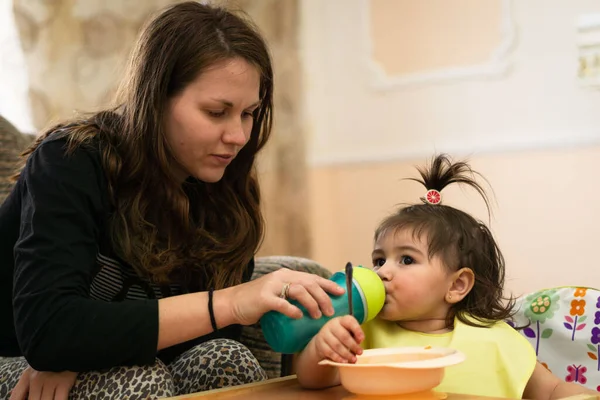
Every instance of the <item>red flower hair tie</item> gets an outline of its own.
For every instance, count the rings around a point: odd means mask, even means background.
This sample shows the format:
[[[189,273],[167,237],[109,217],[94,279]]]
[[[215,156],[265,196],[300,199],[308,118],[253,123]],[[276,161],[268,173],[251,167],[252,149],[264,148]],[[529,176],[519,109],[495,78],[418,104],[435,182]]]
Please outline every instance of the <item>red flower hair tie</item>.
[[[431,190],[428,190],[424,198],[425,202],[432,205],[436,205],[440,204],[442,199],[441,194],[438,190],[433,189],[429,189]]]

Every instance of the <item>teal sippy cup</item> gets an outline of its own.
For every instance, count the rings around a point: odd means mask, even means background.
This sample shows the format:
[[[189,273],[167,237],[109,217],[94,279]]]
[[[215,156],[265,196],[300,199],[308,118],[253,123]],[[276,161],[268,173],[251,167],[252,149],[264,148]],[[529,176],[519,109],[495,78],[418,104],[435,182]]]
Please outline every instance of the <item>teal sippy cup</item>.
[[[275,311],[271,311],[263,315],[260,321],[264,336],[268,344],[274,351],[286,354],[292,354],[300,352],[318,332],[324,324],[333,318],[350,314],[347,292],[339,296],[329,295],[334,309],[334,316],[323,315],[319,318],[315,319],[311,317],[306,309],[296,300],[288,300],[303,312],[303,316],[299,319],[294,319]],[[361,325],[374,318],[383,307],[385,299],[385,289],[383,283],[377,274],[370,269],[359,266],[353,269],[352,278],[352,302],[353,314]],[[337,271],[330,279],[342,287],[346,287],[346,273]]]

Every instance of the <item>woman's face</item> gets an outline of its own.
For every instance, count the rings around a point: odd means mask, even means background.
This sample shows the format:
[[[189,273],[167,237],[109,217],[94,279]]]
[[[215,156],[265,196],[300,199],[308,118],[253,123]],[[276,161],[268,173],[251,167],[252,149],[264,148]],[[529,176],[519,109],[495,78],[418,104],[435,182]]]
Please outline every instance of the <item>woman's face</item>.
[[[258,69],[241,58],[233,58],[216,63],[201,74],[182,91],[168,101],[166,120],[166,140],[177,162],[173,167],[176,174],[181,181],[191,176],[208,183],[214,183],[222,178],[227,167],[250,138],[253,125],[253,113],[259,105],[260,75]]]

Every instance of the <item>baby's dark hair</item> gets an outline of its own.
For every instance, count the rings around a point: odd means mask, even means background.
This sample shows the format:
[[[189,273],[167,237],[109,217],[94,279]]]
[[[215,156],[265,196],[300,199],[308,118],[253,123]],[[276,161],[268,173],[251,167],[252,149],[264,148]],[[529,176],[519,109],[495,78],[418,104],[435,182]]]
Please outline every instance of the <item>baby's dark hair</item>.
[[[467,266],[473,271],[475,279],[474,287],[463,300],[453,305],[447,317],[447,326],[452,328],[455,315],[463,323],[473,326],[484,327],[494,322],[509,319],[514,313],[514,297],[504,298],[503,291],[505,272],[505,262],[503,256],[487,226],[461,210],[442,204],[431,204],[424,196],[421,203],[402,207],[381,222],[375,233],[375,242],[388,233],[393,234],[399,230],[410,229],[415,239],[421,239],[422,235],[426,235],[428,242],[428,258],[439,256],[446,267],[453,272]],[[435,156],[427,168],[416,167],[423,179],[410,178],[424,185],[426,189],[440,192],[449,184],[458,183],[467,185],[475,189],[484,200],[489,213],[489,199],[483,187],[475,181],[475,176],[480,174],[473,171],[465,161],[454,162],[445,154]]]

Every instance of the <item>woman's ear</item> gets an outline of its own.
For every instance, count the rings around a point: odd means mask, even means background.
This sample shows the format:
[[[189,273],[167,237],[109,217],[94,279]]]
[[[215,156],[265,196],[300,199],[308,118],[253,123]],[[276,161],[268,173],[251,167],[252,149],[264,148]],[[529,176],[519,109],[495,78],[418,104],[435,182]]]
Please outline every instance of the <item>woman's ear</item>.
[[[473,287],[475,278],[474,273],[470,268],[464,267],[455,272],[450,276],[451,284],[448,290],[445,298],[448,303],[454,304],[459,302],[465,297],[466,297]]]

